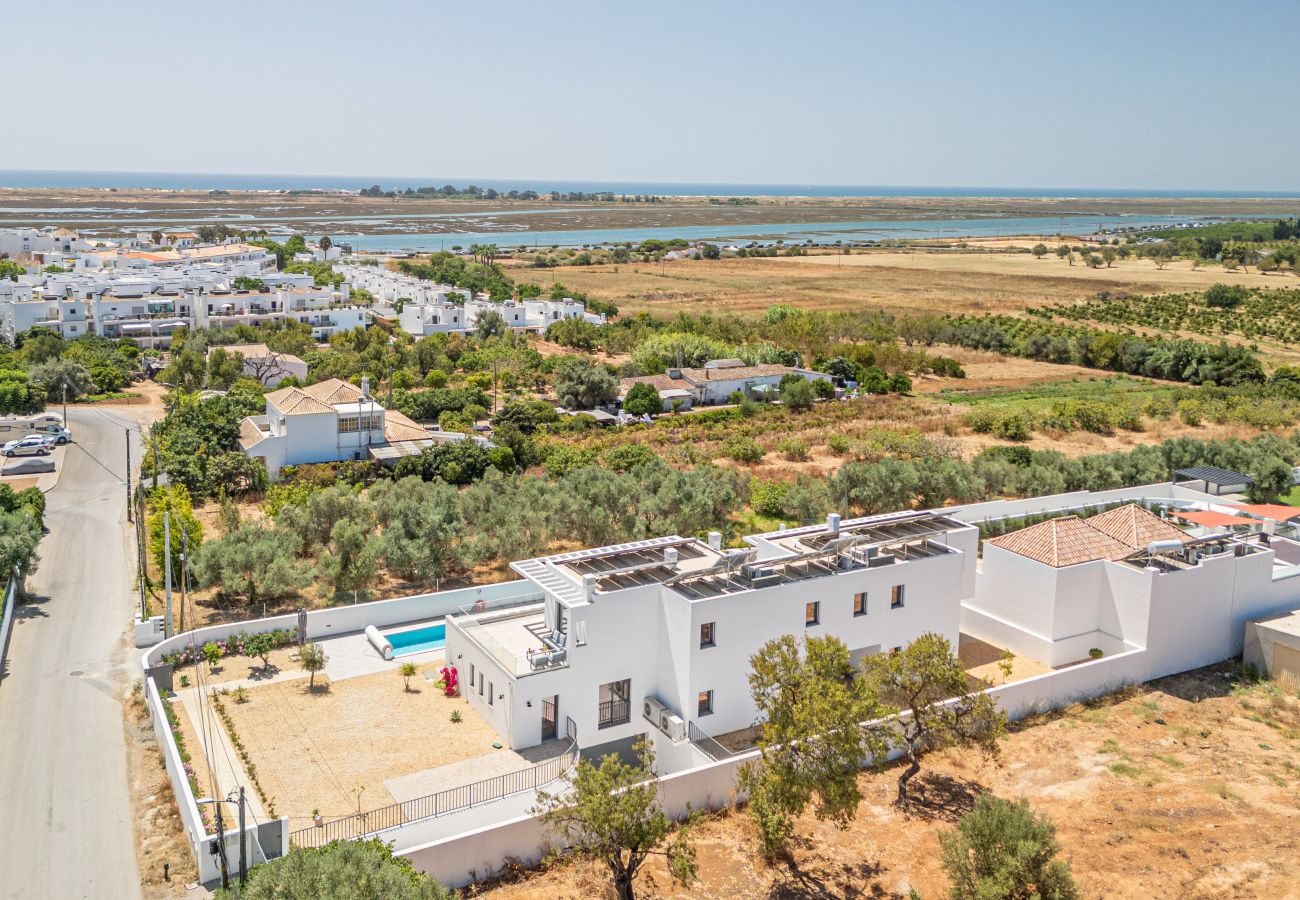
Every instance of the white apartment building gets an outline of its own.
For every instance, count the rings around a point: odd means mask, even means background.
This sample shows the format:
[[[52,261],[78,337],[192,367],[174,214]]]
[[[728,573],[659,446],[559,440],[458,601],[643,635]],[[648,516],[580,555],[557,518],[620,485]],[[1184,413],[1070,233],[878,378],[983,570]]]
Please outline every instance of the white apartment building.
[[[145,347],[167,347],[176,328],[219,327],[286,320],[308,323],[316,340],[325,340],[334,333],[369,325],[369,310],[351,302],[349,285],[317,287],[309,274],[259,273],[250,276],[240,267],[208,265],[192,268],[170,269],[91,268],[68,273],[24,275],[16,282],[0,278],[0,329],[7,338],[34,326],[45,327],[71,339],[90,332],[112,338],[131,337]],[[264,292],[235,289],[233,285],[240,276],[257,278],[268,287]]]
[[[56,251],[66,253],[91,250],[91,244],[80,238],[77,232],[62,228],[49,227],[40,229],[24,228],[0,229],[0,257],[16,258]]]
[[[909,512],[844,521],[832,515],[825,524],[747,537],[748,549],[723,551],[716,532],[707,542],[675,536],[515,562],[511,568],[536,585],[544,600],[512,608],[466,608],[446,621],[446,655],[459,672],[463,693],[512,748],[525,748],[567,733],[566,720],[573,719],[582,748],[624,744],[645,733],[675,742],[752,726],[756,713],[747,682],[749,659],[767,640],[782,634],[840,637],[856,659],[900,647],[927,631],[939,632],[957,645],[962,598],[974,593],[978,529],[937,512]]]
[[[305,387],[287,387],[267,393],[265,415],[245,418],[241,423],[239,443],[245,454],[263,462],[271,479],[277,479],[283,466],[372,458],[372,451],[402,443],[415,452],[432,442],[427,431],[396,410],[387,410],[369,394],[368,378],[358,387],[338,379],[331,379]]]

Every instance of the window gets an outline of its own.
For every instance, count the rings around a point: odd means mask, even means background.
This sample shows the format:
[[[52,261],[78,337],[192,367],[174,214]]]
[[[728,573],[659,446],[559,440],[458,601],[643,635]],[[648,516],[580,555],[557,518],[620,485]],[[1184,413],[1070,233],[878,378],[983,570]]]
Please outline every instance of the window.
[[[487,701],[489,706],[494,706],[494,684],[489,681],[488,686]]]
[[[896,609],[904,607],[904,585],[894,585],[891,590],[891,598],[890,609]]]
[[[814,626],[819,624],[819,613],[820,601],[816,601],[806,603],[805,608],[805,626],[808,627]]]
[[[485,680],[484,674],[480,673],[478,685],[478,691],[481,698],[484,694]]]
[[[707,648],[715,646],[715,627],[716,623],[711,622],[700,625],[700,648]]]
[[[471,686],[475,684],[476,678],[476,672],[475,665],[471,662],[469,666],[469,681]]]
[[[706,716],[712,714],[713,710],[713,690],[700,691],[697,697],[697,716]]]
[[[854,595],[853,602],[853,616],[859,616],[866,615],[867,611],[867,600],[868,596],[867,592],[859,592]]]
[[[358,431],[359,427],[359,422],[358,417],[352,416],[340,417],[338,420],[338,433],[352,433]]]
[[[605,728],[625,724],[630,721],[630,679],[625,679],[620,681],[607,683],[600,686],[598,694],[598,728]]]

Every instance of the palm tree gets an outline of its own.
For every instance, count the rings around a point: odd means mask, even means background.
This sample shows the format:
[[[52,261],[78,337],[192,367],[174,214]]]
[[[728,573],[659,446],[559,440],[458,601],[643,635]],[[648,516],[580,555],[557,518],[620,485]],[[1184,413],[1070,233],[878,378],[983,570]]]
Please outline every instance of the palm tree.
[[[404,691],[410,692],[409,679],[417,674],[417,667],[415,663],[411,662],[403,662],[399,670],[404,682]]]

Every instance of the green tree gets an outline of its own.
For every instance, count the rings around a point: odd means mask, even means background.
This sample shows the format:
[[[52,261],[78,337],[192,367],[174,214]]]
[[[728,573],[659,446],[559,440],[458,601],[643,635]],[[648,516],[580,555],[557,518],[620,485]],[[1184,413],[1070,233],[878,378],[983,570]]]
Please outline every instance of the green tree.
[[[1249,489],[1249,495],[1252,502],[1259,503],[1274,503],[1281,496],[1289,492],[1294,485],[1292,468],[1279,458],[1273,457],[1262,461],[1252,473],[1253,481]]]
[[[780,396],[782,404],[793,411],[805,411],[812,408],[816,395],[815,391],[812,385],[807,379],[797,376],[797,380],[788,381],[780,390]]]
[[[16,282],[19,276],[26,274],[26,268],[9,259],[0,259],[0,279],[7,279]]]
[[[478,313],[475,322],[475,334],[481,339],[504,336],[510,331],[509,326],[504,316],[495,310],[488,310]]]
[[[192,559],[203,543],[203,527],[194,514],[189,492],[183,484],[161,486],[150,492],[148,499],[148,523],[149,543],[153,561],[158,577],[163,578],[168,547],[165,535],[169,529],[171,541],[170,547],[174,584],[178,584],[182,574],[182,554],[185,543],[183,534],[188,536],[188,545]],[[169,512],[169,523],[165,520]]]
[[[1107,268],[1111,267],[1117,257],[1117,251],[1111,247],[1107,247],[1102,250],[1101,256],[1104,261]]]
[[[370,584],[378,570],[380,551],[379,538],[373,534],[369,524],[358,518],[344,518],[333,524],[327,549],[320,559],[320,572],[330,583],[336,593],[351,591],[355,602],[357,592]]]
[[[758,826],[764,854],[771,859],[783,852],[793,831],[794,819],[812,803],[816,816],[844,828],[852,819],[861,800],[857,777],[863,759],[884,760],[887,748],[881,733],[862,724],[879,717],[883,711],[868,681],[856,677],[847,647],[836,637],[804,637],[802,650],[792,635],[785,635],[767,642],[750,660],[749,682],[762,733],[758,743],[762,760],[742,767],[739,784],[750,792],[748,811]]]
[[[303,645],[298,652],[299,665],[302,669],[309,672],[309,690],[314,689],[314,680],[316,673],[323,670],[328,662],[328,658],[321,644],[314,642],[310,642]]]
[[[40,519],[29,510],[16,508],[11,510],[0,510],[0,591],[16,567],[19,573],[19,588],[21,592],[23,580],[36,569],[40,559],[37,550],[41,535]]]
[[[1037,243],[1032,247],[1031,251],[1034,257],[1040,259],[1046,255],[1048,251],[1048,249],[1044,243]]]
[[[1005,733],[1006,719],[990,696],[982,691],[972,691],[964,669],[944,636],[926,632],[899,651],[871,656],[864,663],[863,676],[876,696],[896,707],[887,720],[891,743],[903,749],[908,763],[898,780],[898,803],[907,804],[907,783],[920,771],[923,755],[954,746],[977,746],[986,753],[996,753],[998,739]]]
[[[260,632],[247,636],[243,646],[243,651],[245,655],[261,658],[263,671],[268,673],[271,668],[269,658],[274,648],[274,640],[270,632]]]
[[[194,571],[201,584],[218,587],[224,594],[243,597],[248,604],[289,596],[306,587],[311,577],[310,568],[296,556],[302,545],[301,538],[284,528],[266,526],[255,522],[245,522],[233,533],[218,540],[206,543],[194,557]]]
[[[216,389],[227,389],[238,379],[243,376],[244,360],[242,355],[218,347],[211,350],[207,360],[206,382],[208,387]]]
[[[399,666],[399,671],[404,683],[404,691],[410,693],[410,678],[417,674],[417,667],[415,663],[411,662],[404,662]]]
[[[604,865],[610,872],[618,900],[634,900],[634,877],[651,855],[665,856],[672,879],[685,886],[696,878],[695,850],[691,842],[691,820],[677,828],[661,806],[652,750],[646,742],[637,745],[639,765],[624,764],[616,754],[606,755],[598,765],[581,758],[574,772],[566,778],[566,790],[556,792],[538,791],[535,813],[540,815],[546,828],[579,855]]]
[[[378,838],[364,841],[338,840],[317,848],[294,847],[284,856],[253,867],[243,889],[217,892],[218,900],[453,900],[454,894],[414,868],[408,859],[393,856],[391,847]]]
[[[30,380],[44,389],[47,397],[51,402],[63,399],[65,395],[68,400],[74,400],[94,390],[94,383],[86,366],[79,362],[67,359],[49,359],[33,367],[29,374]]]
[[[629,389],[623,403],[623,409],[631,415],[657,415],[663,411],[663,403],[656,388],[651,384],[643,382],[638,382]]]
[[[611,401],[618,396],[618,382],[603,365],[589,357],[564,357],[557,366],[554,391],[561,404],[570,409],[587,410]]]
[[[1025,799],[1013,803],[986,793],[977,797],[973,808],[961,817],[955,830],[940,834],[942,865],[952,881],[949,897],[953,900],[1074,900],[1079,895],[1067,862],[1055,859],[1061,848],[1056,838],[1054,824],[1045,816],[1036,816]]]

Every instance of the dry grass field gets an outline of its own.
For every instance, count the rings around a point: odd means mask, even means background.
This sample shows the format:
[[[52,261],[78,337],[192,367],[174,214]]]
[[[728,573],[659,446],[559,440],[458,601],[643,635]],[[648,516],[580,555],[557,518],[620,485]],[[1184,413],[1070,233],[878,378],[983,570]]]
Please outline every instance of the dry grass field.
[[[519,281],[534,281],[548,288],[555,282],[617,304],[621,313],[714,313],[757,314],[776,304],[828,310],[875,309],[904,314],[941,313],[1020,313],[1027,307],[1092,299],[1100,292],[1153,293],[1202,289],[1218,282],[1264,287],[1293,286],[1298,282],[1289,275],[1229,273],[1217,266],[1194,269],[1183,260],[1159,270],[1150,260],[1129,259],[1109,268],[1091,269],[1078,262],[1072,266],[1054,256],[1038,259],[1024,253],[921,250],[856,250],[853,255],[814,255],[805,257],[698,260],[542,269],[510,266],[508,272]]]
[[[696,839],[700,881],[684,889],[671,883],[659,858],[652,859],[636,882],[638,897],[905,898],[911,888],[929,900],[947,895],[948,881],[939,864],[939,836],[985,789],[1005,798],[1027,797],[1036,811],[1050,816],[1084,898],[1300,898],[1300,838],[1300,701],[1271,684],[1235,685],[1225,669],[1210,668],[1167,679],[1013,727],[996,760],[985,761],[977,754],[948,753],[926,764],[914,802],[906,811],[894,805],[896,770],[861,776],[864,804],[845,831],[807,815],[800,820],[791,859],[770,865],[760,859],[752,827],[742,812],[719,813],[698,827]],[[611,896],[607,874],[591,863],[561,863],[546,871],[518,873],[481,888],[480,895],[497,900],[538,897],[572,900]]]

